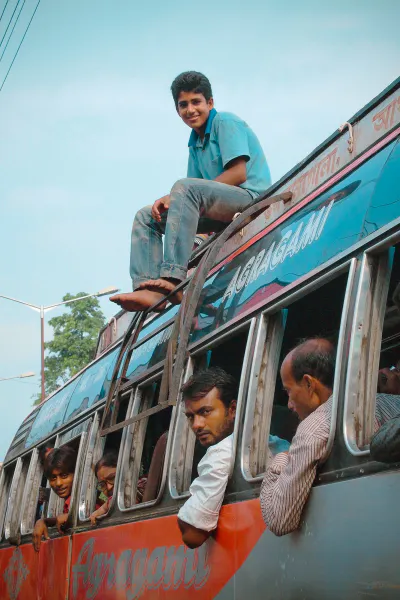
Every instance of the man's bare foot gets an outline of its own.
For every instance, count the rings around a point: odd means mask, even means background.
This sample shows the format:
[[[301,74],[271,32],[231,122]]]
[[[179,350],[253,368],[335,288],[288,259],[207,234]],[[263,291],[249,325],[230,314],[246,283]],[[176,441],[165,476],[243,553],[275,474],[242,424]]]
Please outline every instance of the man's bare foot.
[[[177,284],[170,281],[166,279],[161,278],[154,280],[150,280],[143,282],[139,285],[139,290],[146,290],[150,291],[154,293],[162,293],[164,296],[169,294],[174,291],[177,286]],[[168,299],[172,304],[181,304],[183,295],[182,289],[178,291]]]
[[[153,291],[145,289],[141,289],[130,293],[118,294],[110,297],[109,300],[115,303],[125,310],[131,312],[146,310],[165,297],[165,293]],[[153,312],[161,312],[166,307],[166,302],[162,302]]]

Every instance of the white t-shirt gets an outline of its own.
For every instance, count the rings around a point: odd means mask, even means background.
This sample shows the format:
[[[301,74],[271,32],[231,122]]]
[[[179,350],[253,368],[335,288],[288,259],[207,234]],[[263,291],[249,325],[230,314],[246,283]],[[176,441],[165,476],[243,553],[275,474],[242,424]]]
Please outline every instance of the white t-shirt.
[[[218,443],[208,448],[206,453],[198,465],[198,471],[199,475],[192,483],[189,490],[191,496],[181,508],[178,514],[178,518],[187,523],[195,527],[204,531],[211,531],[216,528],[223,499],[231,468],[233,451],[233,433]]]

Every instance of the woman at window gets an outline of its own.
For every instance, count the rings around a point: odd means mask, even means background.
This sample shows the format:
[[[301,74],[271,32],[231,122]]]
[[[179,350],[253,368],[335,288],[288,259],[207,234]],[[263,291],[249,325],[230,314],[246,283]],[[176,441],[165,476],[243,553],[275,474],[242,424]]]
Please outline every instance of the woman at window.
[[[44,463],[44,473],[47,478],[52,489],[57,496],[64,499],[63,513],[54,518],[43,518],[38,520],[35,525],[33,533],[33,544],[36,551],[39,551],[42,538],[49,539],[48,530],[48,526],[56,526],[59,532],[63,534],[67,524],[71,496],[75,470],[77,457],[75,450],[67,445],[49,450],[45,456]]]
[[[96,526],[98,518],[106,514],[109,510],[111,500],[113,495],[118,457],[118,452],[115,450],[108,450],[96,464],[94,469],[96,477],[98,481],[97,488],[100,494],[99,500],[104,503],[90,515],[91,524]]]

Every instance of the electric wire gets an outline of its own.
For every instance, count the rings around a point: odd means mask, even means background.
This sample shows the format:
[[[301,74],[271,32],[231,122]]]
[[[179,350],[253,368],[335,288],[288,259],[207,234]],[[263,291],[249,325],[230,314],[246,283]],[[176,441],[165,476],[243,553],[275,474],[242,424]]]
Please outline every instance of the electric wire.
[[[12,14],[7,26],[7,27],[0,42],[0,48],[5,38],[11,23],[13,19],[15,13],[20,2],[20,0],[18,0]]]
[[[1,92],[7,79],[13,65],[16,59],[20,49],[29,29],[35,15],[39,6],[41,0],[38,0],[34,11],[25,31],[20,43],[14,55],[13,59],[7,72],[0,87],[0,92]]]
[[[5,53],[9,43],[14,31],[17,24],[20,16],[25,4],[26,0],[23,0],[23,3],[15,21],[9,37],[1,55],[0,56],[0,63]]]
[[[2,12],[0,16],[0,21],[2,20],[3,16],[9,2],[9,0],[7,0],[4,7]]]

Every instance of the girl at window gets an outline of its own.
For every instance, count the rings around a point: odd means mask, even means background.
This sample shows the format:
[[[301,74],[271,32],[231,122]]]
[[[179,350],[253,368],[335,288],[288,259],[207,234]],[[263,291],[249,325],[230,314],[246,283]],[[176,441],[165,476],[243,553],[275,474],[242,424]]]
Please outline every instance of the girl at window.
[[[118,456],[118,452],[115,450],[108,450],[96,464],[94,469],[96,477],[98,481],[97,488],[100,494],[99,500],[104,502],[103,504],[93,512],[90,516],[91,524],[96,526],[98,518],[104,515],[108,512],[113,494],[115,481]]]

